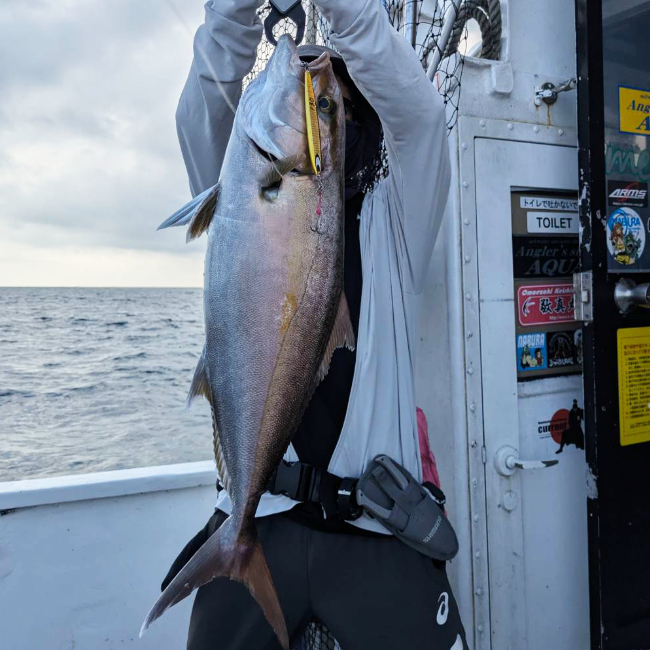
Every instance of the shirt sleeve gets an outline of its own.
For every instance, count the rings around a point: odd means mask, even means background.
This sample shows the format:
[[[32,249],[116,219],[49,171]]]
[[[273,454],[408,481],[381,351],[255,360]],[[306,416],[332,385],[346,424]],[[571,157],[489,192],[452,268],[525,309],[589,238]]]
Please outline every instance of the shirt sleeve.
[[[408,292],[417,293],[421,290],[447,201],[451,175],[444,103],[436,88],[428,79],[417,56],[404,37],[393,28],[381,0],[314,0],[332,27],[331,42],[344,59],[349,73],[355,84],[378,114],[383,127],[389,162],[389,175],[379,193],[384,194],[396,238],[401,269]]]
[[[209,0],[205,5],[205,22],[199,28],[194,39],[194,59],[176,111],[176,125],[182,153],[189,178],[191,192],[194,197],[218,181],[225,152],[233,124],[234,114],[242,93],[242,80],[252,69],[256,59],[256,49],[262,36],[262,26],[256,12],[265,0]]]

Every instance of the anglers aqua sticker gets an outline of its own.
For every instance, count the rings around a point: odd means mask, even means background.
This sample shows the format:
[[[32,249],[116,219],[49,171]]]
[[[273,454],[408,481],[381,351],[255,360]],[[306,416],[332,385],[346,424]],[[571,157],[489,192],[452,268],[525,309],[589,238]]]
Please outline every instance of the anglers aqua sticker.
[[[642,254],[645,247],[645,228],[641,218],[636,211],[628,207],[622,207],[617,209],[609,216],[607,224],[607,245],[610,254],[617,263],[624,265],[631,265],[636,263]]]
[[[621,132],[647,136],[650,135],[650,91],[641,89],[619,86],[619,127]]]

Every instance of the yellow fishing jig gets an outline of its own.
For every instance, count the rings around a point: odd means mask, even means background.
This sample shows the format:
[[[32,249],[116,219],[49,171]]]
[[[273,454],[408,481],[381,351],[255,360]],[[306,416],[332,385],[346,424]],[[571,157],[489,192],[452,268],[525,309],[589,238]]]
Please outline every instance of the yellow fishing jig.
[[[322,167],[321,148],[319,126],[316,104],[313,87],[311,74],[308,68],[305,66],[305,99],[306,119],[307,135],[310,159],[313,170],[316,175],[320,175]]]

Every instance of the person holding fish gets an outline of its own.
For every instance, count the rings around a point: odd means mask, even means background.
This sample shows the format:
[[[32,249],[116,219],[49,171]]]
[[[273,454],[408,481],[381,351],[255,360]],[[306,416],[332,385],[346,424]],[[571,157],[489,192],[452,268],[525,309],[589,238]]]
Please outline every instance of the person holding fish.
[[[444,566],[459,548],[454,532],[444,513],[444,495],[434,484],[423,484],[413,372],[418,303],[447,199],[450,177],[444,104],[406,40],[395,31],[380,0],[314,0],[330,25],[332,49],[311,45],[297,47],[289,36],[281,37],[265,70],[242,92],[242,81],[253,67],[263,28],[256,13],[264,0],[210,0],[194,42],[194,61],[177,110],[178,133],[194,199],[160,226],[188,225],[188,240],[208,232],[204,294],[206,341],[188,397],[206,396],[212,411],[219,491],[215,514],[177,558],[163,583],[163,592],[146,619],[142,629],[198,587],[189,627],[188,650],[247,650],[297,647],[310,621],[319,620],[333,633],[343,650],[467,650],[469,646]],[[390,173],[377,183],[382,135]]]

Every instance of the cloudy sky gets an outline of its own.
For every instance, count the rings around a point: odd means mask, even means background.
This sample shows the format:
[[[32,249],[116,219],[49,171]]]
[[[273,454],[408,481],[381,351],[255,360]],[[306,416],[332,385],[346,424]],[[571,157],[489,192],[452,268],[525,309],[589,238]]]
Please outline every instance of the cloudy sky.
[[[205,238],[186,246],[183,233],[176,228],[156,233],[156,226],[191,197],[175,133],[174,112],[191,63],[193,34],[202,21],[204,0],[0,0],[0,237],[0,286],[202,286]]]
[[[185,172],[175,133],[174,112],[192,57],[192,34],[203,18],[203,0],[0,0],[0,236],[0,286],[201,286],[204,242],[184,243],[184,234],[176,229],[156,233],[157,224],[190,198]]]

